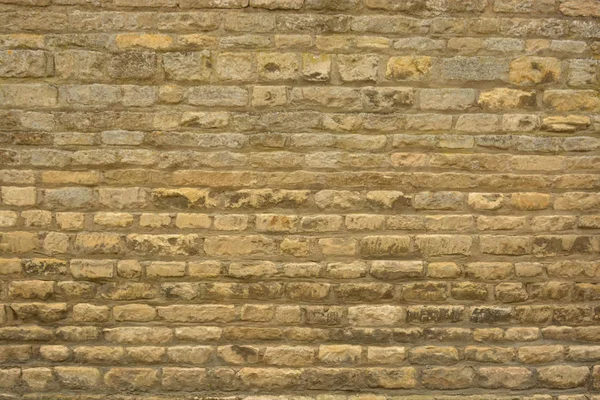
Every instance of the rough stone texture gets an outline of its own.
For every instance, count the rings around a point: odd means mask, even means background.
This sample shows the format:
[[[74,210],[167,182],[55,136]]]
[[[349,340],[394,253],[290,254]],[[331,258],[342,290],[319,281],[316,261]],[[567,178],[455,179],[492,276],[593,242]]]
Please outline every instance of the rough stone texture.
[[[600,0],[0,0],[0,400],[600,400]]]

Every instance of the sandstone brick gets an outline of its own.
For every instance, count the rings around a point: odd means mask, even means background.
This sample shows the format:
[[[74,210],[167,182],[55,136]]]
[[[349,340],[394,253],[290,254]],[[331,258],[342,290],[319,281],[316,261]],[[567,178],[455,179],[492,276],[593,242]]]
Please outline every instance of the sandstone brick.
[[[405,367],[401,368],[369,368],[366,373],[366,381],[368,386],[373,388],[396,389],[408,389],[416,387],[417,384],[416,369],[409,367]]]
[[[528,57],[526,56],[513,60],[510,65],[510,73],[509,78],[511,82],[518,85],[543,84],[557,82],[561,76],[561,64],[559,59],[547,57]]]
[[[268,390],[291,388],[295,387],[300,382],[301,374],[301,370],[287,369],[283,368],[277,369],[255,368],[243,367],[237,374],[245,387]]]
[[[495,111],[522,109],[532,109],[536,107],[536,96],[535,92],[504,88],[499,88],[479,93],[478,103],[483,109]]]
[[[468,81],[484,81],[505,80],[508,70],[507,62],[504,59],[492,57],[462,57],[458,57],[438,59],[435,71],[440,74],[440,79]]]
[[[72,188],[48,189],[44,191],[44,200],[47,205],[51,207],[66,208],[84,208],[92,206],[94,199],[92,190],[85,188],[70,187]]]
[[[108,321],[110,314],[109,308],[106,306],[98,306],[91,304],[87,304],[81,303],[73,306],[72,312],[74,321],[85,322],[103,322]]]
[[[207,384],[207,370],[203,368],[190,368],[168,367],[162,368],[162,377],[161,382],[163,389],[171,391],[194,391],[203,390]]]
[[[100,384],[101,378],[101,374],[98,368],[86,367],[54,367],[54,373],[56,374],[58,382],[67,389],[92,389],[97,388]]]
[[[121,228],[129,226],[133,223],[134,218],[131,214],[123,213],[98,213],[94,215],[94,224],[108,227],[112,227]]]
[[[114,262],[110,260],[72,260],[70,264],[70,268],[72,275],[76,278],[99,279],[113,277],[114,271]]]
[[[171,305],[169,306],[157,307],[158,316],[162,319],[173,322],[230,322],[236,319],[237,315],[237,312],[234,306],[224,305]]]
[[[156,72],[157,66],[157,59],[155,53],[143,52],[126,52],[124,53],[117,54],[110,58],[107,67],[109,76],[116,79],[134,79],[139,78],[141,79],[153,77]]]
[[[158,49],[168,49],[173,43],[173,39],[170,35],[156,34],[132,33],[126,34],[118,34],[115,39],[117,47],[126,49],[139,47],[143,48]]]
[[[163,327],[119,327],[115,328],[108,328],[104,329],[104,336],[107,341],[126,344],[162,344],[169,343],[173,337],[173,333],[171,329]]]
[[[51,68],[49,63],[48,65],[47,55],[44,51],[34,50],[3,50],[0,54],[0,76],[5,77],[18,77],[22,78],[31,77],[43,77],[51,74]]]
[[[386,74],[386,78],[393,80],[419,80],[425,78],[431,69],[432,63],[431,57],[423,56],[402,56],[400,57],[391,57],[387,63]]]
[[[68,359],[70,355],[70,351],[68,347],[59,345],[45,345],[40,347],[40,354],[41,358],[50,361],[57,362],[64,361]]]
[[[331,74],[331,56],[327,54],[320,54],[318,55],[307,53],[302,54],[302,76],[304,80],[315,82],[320,82],[329,81]]]
[[[424,110],[438,110],[442,111],[455,110],[466,110],[473,106],[475,102],[475,91],[471,89],[424,89],[420,91],[420,108]]]
[[[406,262],[400,261],[373,261],[371,265],[370,272],[371,275],[379,279],[387,280],[419,277],[423,275],[423,263],[418,261],[410,261]]]
[[[415,237],[415,242],[421,253],[427,256],[431,256],[449,254],[459,254],[468,255],[471,253],[472,241],[472,237],[464,235],[458,235],[454,236],[448,235],[419,235]]]
[[[521,367],[486,367],[484,368],[479,368],[478,373],[480,383],[482,387],[489,388],[527,389],[534,386],[533,373],[531,370]]]
[[[163,57],[163,66],[167,78],[177,81],[208,81],[212,72],[212,64],[210,60],[210,52],[205,51],[199,52],[178,52],[166,53]]]
[[[411,349],[409,353],[409,359],[412,363],[419,364],[439,365],[456,363],[459,359],[459,354],[457,349],[453,347],[429,346],[424,346],[420,347],[416,347]]]
[[[334,238],[325,238],[317,240],[320,248],[321,248],[321,252],[326,255],[352,256],[356,254],[357,244],[355,239]]]
[[[100,205],[114,209],[137,208],[143,207],[145,204],[145,192],[139,188],[102,188],[98,190],[99,196],[99,201]]]
[[[32,349],[30,345],[11,345],[0,347],[0,358],[3,362],[12,361],[16,361],[21,362],[29,360],[32,356]]]
[[[137,347],[133,347],[125,348],[126,354],[135,362],[146,364],[155,364],[161,362],[164,358],[165,350],[163,347],[149,346],[141,346]]]
[[[584,112],[597,112],[600,108],[600,98],[597,91],[591,90],[549,90],[544,92],[543,100],[545,108],[561,112],[579,111]]]
[[[147,390],[158,384],[158,371],[154,369],[144,368],[111,368],[104,376],[104,382],[106,386],[112,389],[123,390]]]
[[[112,314],[115,320],[120,321],[153,321],[156,315],[156,310],[151,306],[144,304],[128,304],[124,305],[114,306],[112,310]]]
[[[583,130],[587,128],[590,124],[590,119],[585,116],[570,115],[568,116],[553,116],[547,117],[543,119],[543,127],[550,131],[561,132],[573,132],[579,130]]]
[[[293,53],[260,53],[257,57],[257,61],[259,77],[265,80],[272,81],[282,81],[295,79],[298,77],[300,69],[300,64],[298,56]]]
[[[379,64],[379,57],[372,55],[337,55],[338,71],[343,82],[377,81],[377,71]]]
[[[589,376],[590,372],[589,367],[581,367],[561,365],[557,366],[539,367],[537,370],[539,383],[544,387],[558,389],[574,388],[584,385]]]
[[[486,347],[470,346],[465,348],[465,357],[466,359],[480,362],[507,363],[513,360],[516,352],[514,348],[494,347]],[[478,371],[480,376],[484,375],[488,376],[491,371],[483,371]]]
[[[27,232],[5,232],[0,234],[0,253],[25,253],[33,250],[39,247],[39,243],[37,235],[35,233]]]
[[[564,15],[571,16],[596,17],[600,17],[600,8],[596,2],[588,0],[579,1],[570,0],[560,4],[560,10]]]
[[[393,325],[403,320],[404,318],[404,314],[402,308],[397,306],[383,305],[375,305],[371,306],[353,306],[348,308],[348,318],[351,323],[360,326],[380,326]]]
[[[472,385],[475,379],[475,373],[471,367],[430,367],[422,370],[422,382],[425,387],[432,389],[459,389],[468,387]]]
[[[251,102],[253,106],[261,107],[282,106],[288,104],[288,97],[287,88],[284,86],[254,86],[252,93]]]
[[[30,281],[14,281],[9,283],[8,291],[9,297],[13,299],[43,299],[41,300],[49,299],[54,293],[54,282],[50,281],[34,280]]]
[[[259,362],[259,353],[260,349],[256,347],[250,346],[230,345],[225,346],[220,346],[217,350],[219,358],[229,364],[239,365],[246,364],[253,364]],[[275,359],[280,360],[285,360],[287,357],[280,358],[279,352],[276,352]],[[304,355],[304,352],[300,353]]]
[[[375,364],[396,364],[400,363],[405,360],[406,355],[406,351],[404,347],[391,347],[369,346],[367,349],[367,362]]]
[[[0,385],[3,389],[8,389],[8,390],[12,389],[18,385],[19,385],[21,378],[21,369],[17,368],[8,368],[0,370],[0,376],[2,379]],[[36,379],[27,379],[30,381]]]
[[[451,291],[452,297],[458,300],[487,300],[489,296],[489,292],[485,284],[480,284],[469,282],[458,282],[452,284]]]
[[[67,311],[67,307],[65,303],[12,303],[10,307],[18,319],[25,321],[30,321],[51,322],[60,320],[65,318]]]
[[[72,230],[78,230],[83,228],[84,219],[84,215],[81,213],[65,212],[60,213],[56,213],[55,216],[57,225],[62,229],[67,231]]]
[[[113,363],[117,363],[123,358],[124,352],[121,347],[97,346],[81,346],[76,348],[75,348],[73,353],[76,360],[80,362],[87,362],[104,364]]]
[[[524,236],[496,236],[486,235],[480,237],[480,248],[483,253],[490,254],[521,255],[530,253],[532,248],[532,241],[530,237]]]
[[[320,345],[318,353],[318,359],[325,364],[339,364],[358,363],[360,360],[362,349],[360,346],[344,345]]]
[[[126,236],[127,247],[132,251],[138,253],[165,255],[192,255],[198,253],[198,235],[194,234],[182,235],[159,235],[137,234],[130,234]]]

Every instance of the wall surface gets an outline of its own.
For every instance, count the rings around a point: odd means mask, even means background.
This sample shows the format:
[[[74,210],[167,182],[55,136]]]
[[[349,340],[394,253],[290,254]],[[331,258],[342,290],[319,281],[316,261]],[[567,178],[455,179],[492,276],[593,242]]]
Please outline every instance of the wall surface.
[[[600,0],[0,0],[0,399],[58,400],[133,399],[363,400],[600,399],[600,99],[599,94]]]

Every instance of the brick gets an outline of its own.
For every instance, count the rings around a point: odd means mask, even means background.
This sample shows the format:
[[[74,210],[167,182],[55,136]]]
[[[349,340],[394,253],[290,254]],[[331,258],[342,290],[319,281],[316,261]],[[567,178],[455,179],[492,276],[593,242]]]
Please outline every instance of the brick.
[[[245,387],[252,388],[270,390],[276,389],[293,388],[299,383],[301,375],[301,371],[299,370],[279,368],[281,369],[255,368],[243,367],[238,373],[238,375]]]
[[[439,365],[456,363],[459,359],[459,354],[457,349],[453,347],[429,346],[424,346],[420,347],[416,347],[411,349],[408,357],[411,362],[417,364],[428,364]]]
[[[329,81],[331,74],[331,56],[327,54],[320,54],[318,55],[307,53],[302,54],[302,67],[301,72],[304,80],[315,82]]]
[[[369,273],[377,279],[387,280],[394,279],[400,279],[421,277],[423,275],[424,267],[422,262],[418,261],[373,261]]]
[[[377,71],[379,64],[379,57],[372,55],[338,55],[337,58],[339,72],[341,79],[345,82],[376,81],[378,76]]]
[[[420,108],[424,110],[466,110],[473,106],[475,102],[475,91],[471,89],[423,89],[420,93]]]
[[[372,306],[353,306],[348,308],[348,317],[351,323],[358,326],[380,326],[393,325],[404,320],[404,314],[402,308],[397,306],[381,305],[374,305]]]
[[[56,374],[58,382],[67,389],[93,389],[99,387],[101,380],[101,374],[98,368],[86,367],[54,367],[54,373]]]
[[[207,370],[203,368],[190,368],[166,367],[162,369],[161,385],[164,389],[170,391],[195,391],[202,390],[206,387],[207,381]]]
[[[279,54],[275,53],[260,53],[257,57],[258,73],[260,78],[270,81],[279,81],[292,80],[298,77],[300,69],[300,63],[298,55],[291,53],[283,53]]]
[[[166,53],[163,57],[163,66],[167,79],[171,79],[177,81],[206,81],[210,78],[212,71],[212,65],[210,59],[210,54],[207,50],[200,52],[180,52]]]
[[[318,359],[325,364],[339,364],[358,363],[360,360],[362,348],[360,346],[344,345],[320,345],[318,353]]]
[[[123,49],[141,47],[141,48],[158,49],[165,49],[170,47],[173,43],[173,38],[170,36],[162,34],[127,33],[129,34],[118,34],[115,39],[117,47]]]
[[[531,238],[526,236],[495,236],[487,235],[480,237],[480,248],[483,253],[490,254],[519,255],[527,254],[531,252],[532,244]]]
[[[504,88],[498,88],[480,93],[478,103],[483,109],[493,111],[523,109],[532,109],[536,108],[536,92]]]
[[[521,367],[487,367],[478,369],[478,374],[482,387],[489,388],[525,389],[529,388],[534,386],[533,373],[531,370]]]
[[[30,281],[16,281],[10,282],[8,289],[9,297],[13,299],[49,299],[54,293],[54,282],[37,280]]]
[[[157,68],[157,61],[155,53],[135,52],[127,52],[115,55],[111,57],[108,63],[107,70],[110,77],[116,79],[142,79],[149,78],[155,75]]]
[[[588,112],[597,112],[600,108],[600,98],[597,91],[591,90],[549,90],[544,92],[543,100],[545,108],[559,112],[571,112],[575,111]]]
[[[509,80],[513,83],[519,85],[542,84],[546,84],[556,82],[560,79],[561,73],[561,64],[559,59],[547,57],[522,57],[512,61],[510,65],[510,71]]]
[[[600,8],[596,2],[589,0],[578,1],[570,0],[565,2],[560,5],[560,9],[561,13],[568,16],[572,16],[579,17],[579,16],[586,17],[590,16],[593,17],[600,17]]]
[[[361,254],[368,257],[390,257],[406,254],[410,252],[410,238],[407,236],[369,236],[362,239],[359,245]]]
[[[21,78],[34,77],[40,77],[49,76],[52,70],[50,65],[48,62],[48,57],[45,52],[37,50],[3,50],[0,54],[0,76],[5,77],[17,77]]]
[[[410,389],[416,387],[417,383],[416,374],[416,369],[409,367],[402,368],[368,368],[366,377],[367,383],[370,387],[388,389]]]
[[[422,371],[422,382],[425,387],[432,389],[459,389],[471,386],[475,378],[475,373],[471,367],[428,367]]]
[[[439,74],[441,79],[467,81],[484,81],[505,80],[508,70],[508,66],[506,61],[500,58],[490,57],[456,57],[450,58],[438,59],[434,70]]]
[[[538,380],[542,387],[558,389],[562,389],[573,388],[585,385],[585,383],[589,376],[590,372],[589,367],[580,367],[561,365],[555,366],[541,367],[537,369],[538,375]]]
[[[454,236],[450,235],[420,235],[415,238],[415,242],[421,253],[427,256],[449,254],[460,254],[467,255],[471,254],[472,240],[471,236],[461,235]]]
[[[393,80],[420,80],[426,77],[431,70],[432,62],[431,57],[421,56],[402,56],[398,57],[391,57],[387,63],[386,72],[386,78]]]
[[[172,329],[161,327],[119,327],[104,329],[104,336],[107,341],[112,342],[126,344],[162,344],[169,343],[173,337]]]
[[[131,234],[126,237],[127,248],[134,252],[141,253],[146,253],[164,255],[190,255],[198,253],[198,235],[194,234],[182,235],[158,235],[136,234]]]
[[[237,312],[234,306],[220,305],[210,306],[212,305],[173,305],[171,306],[157,307],[158,316],[162,319],[173,322],[230,322],[236,319]]]
[[[111,368],[104,376],[104,382],[108,388],[120,390],[147,390],[158,384],[158,371],[154,369],[144,368]]]

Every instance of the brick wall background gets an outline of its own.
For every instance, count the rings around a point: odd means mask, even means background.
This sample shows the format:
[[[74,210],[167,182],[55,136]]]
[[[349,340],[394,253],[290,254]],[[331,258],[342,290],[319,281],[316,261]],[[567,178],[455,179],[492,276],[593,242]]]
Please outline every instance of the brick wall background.
[[[395,400],[508,399],[563,400],[600,399],[600,332],[600,99],[599,94],[600,0],[0,0],[0,399],[75,400],[110,399]]]

